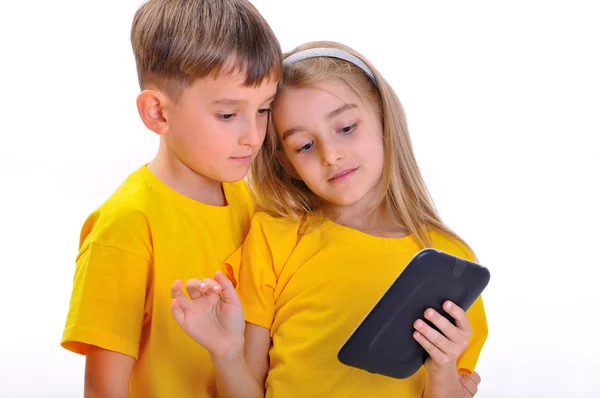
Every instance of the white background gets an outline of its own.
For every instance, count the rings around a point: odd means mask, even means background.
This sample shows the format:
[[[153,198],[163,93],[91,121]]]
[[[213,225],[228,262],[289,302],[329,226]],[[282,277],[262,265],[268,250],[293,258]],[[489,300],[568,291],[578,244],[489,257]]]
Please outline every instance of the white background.
[[[600,14],[592,2],[470,1],[423,2],[323,0],[255,0],[255,4],[275,29],[285,51],[308,40],[326,39],[344,42],[365,54],[394,86],[406,110],[417,157],[443,219],[473,246],[481,262],[491,270],[492,279],[484,295],[491,330],[477,367],[483,378],[478,397],[596,397],[600,373],[597,316],[600,299],[598,272],[599,261],[600,81]],[[81,397],[84,359],[59,347],[70,295],[79,230],[84,219],[131,172],[153,156],[158,139],[143,127],[134,105],[138,88],[129,39],[130,23],[140,0],[82,1],[43,1],[3,2],[0,18],[0,267],[0,397]]]

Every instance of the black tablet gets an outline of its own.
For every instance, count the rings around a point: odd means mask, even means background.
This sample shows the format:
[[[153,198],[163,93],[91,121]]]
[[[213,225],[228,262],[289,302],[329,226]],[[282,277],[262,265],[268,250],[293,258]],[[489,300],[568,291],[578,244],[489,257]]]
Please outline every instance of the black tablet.
[[[489,282],[490,274],[486,267],[434,249],[425,249],[417,253],[350,336],[338,352],[338,358],[341,363],[373,373],[396,378],[406,378],[414,374],[424,363],[428,354],[413,337],[414,328],[413,324],[419,318],[433,326],[423,315],[426,308],[433,308],[455,324],[453,318],[442,309],[442,304],[447,300],[454,302],[466,311],[480,295]]]

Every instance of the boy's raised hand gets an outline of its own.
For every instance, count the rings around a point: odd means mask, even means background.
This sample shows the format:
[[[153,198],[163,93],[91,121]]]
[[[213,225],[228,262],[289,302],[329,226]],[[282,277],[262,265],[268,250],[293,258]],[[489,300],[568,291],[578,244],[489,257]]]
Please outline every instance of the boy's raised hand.
[[[186,281],[186,288],[189,298],[182,292],[182,281],[178,280],[173,283],[171,290],[172,300],[171,311],[173,316],[182,329],[198,343],[208,350],[214,357],[222,357],[230,355],[237,355],[244,350],[244,332],[245,322],[240,301],[232,284],[221,272],[216,272],[214,279],[207,278],[202,280],[194,279]]]

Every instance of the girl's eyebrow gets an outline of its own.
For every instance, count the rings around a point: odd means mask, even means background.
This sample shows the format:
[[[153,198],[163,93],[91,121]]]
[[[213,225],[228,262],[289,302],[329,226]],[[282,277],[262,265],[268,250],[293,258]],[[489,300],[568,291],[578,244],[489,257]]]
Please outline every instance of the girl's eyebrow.
[[[329,113],[326,117],[327,121],[339,115],[348,110],[353,109],[358,107],[358,105],[354,104],[347,104],[347,103]]]
[[[328,120],[330,120],[343,113],[346,111],[359,107],[355,104],[348,104],[346,103],[327,114],[325,118]],[[285,131],[282,136],[282,141],[286,140],[287,138],[296,133],[306,129],[302,126],[296,126]]]

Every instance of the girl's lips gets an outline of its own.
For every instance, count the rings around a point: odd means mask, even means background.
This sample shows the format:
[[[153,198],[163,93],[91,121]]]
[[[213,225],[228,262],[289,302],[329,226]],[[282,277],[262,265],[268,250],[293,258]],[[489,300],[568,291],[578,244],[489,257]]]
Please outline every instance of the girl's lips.
[[[327,181],[334,183],[344,181],[350,178],[355,172],[358,168],[353,168],[355,169],[347,169],[340,172],[336,174],[331,178]]]

